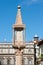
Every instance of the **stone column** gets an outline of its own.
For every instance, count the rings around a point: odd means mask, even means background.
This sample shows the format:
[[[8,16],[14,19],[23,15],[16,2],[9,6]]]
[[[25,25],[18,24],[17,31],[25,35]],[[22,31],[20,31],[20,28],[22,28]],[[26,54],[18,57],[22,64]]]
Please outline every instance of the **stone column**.
[[[18,49],[15,54],[15,61],[16,59],[15,65],[22,65],[22,54],[21,50]]]

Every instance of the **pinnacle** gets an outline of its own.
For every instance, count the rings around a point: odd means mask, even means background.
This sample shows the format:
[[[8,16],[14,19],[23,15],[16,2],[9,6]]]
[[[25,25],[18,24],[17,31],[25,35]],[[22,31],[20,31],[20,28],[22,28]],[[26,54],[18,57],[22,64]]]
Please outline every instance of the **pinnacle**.
[[[16,20],[16,25],[22,25],[22,19],[20,10],[21,8],[19,5],[18,8]]]

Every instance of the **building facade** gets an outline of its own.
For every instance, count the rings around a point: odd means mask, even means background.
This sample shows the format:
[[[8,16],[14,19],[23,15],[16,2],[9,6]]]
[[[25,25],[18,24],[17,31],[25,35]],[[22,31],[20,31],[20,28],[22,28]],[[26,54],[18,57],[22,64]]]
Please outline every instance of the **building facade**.
[[[0,43],[0,63],[3,65],[15,65],[16,60],[15,59],[15,51],[13,47],[12,49],[12,43],[7,44],[9,43]],[[34,65],[34,43],[30,43],[28,44],[27,42],[26,47],[23,51],[23,61],[22,59],[23,65]]]
[[[38,63],[42,65],[43,65],[43,39],[39,41],[38,45],[40,49],[40,53],[39,57],[38,61],[39,59]]]
[[[35,65],[35,61],[34,63],[35,57],[34,59],[35,56],[34,55],[36,54],[36,64],[37,62],[38,57],[39,58],[40,51],[38,45],[37,47],[37,42],[36,44],[33,42],[35,41],[25,42],[25,26],[22,22],[22,19],[20,9],[22,7],[18,6],[17,17],[16,18],[16,22],[13,26],[13,41],[11,43],[7,42],[4,42],[0,43],[0,65],[19,65],[20,62],[20,65]],[[34,36],[34,40],[37,41],[37,37],[38,39],[37,35],[35,38]],[[36,53],[35,52],[34,47],[34,43],[35,45],[36,51]]]

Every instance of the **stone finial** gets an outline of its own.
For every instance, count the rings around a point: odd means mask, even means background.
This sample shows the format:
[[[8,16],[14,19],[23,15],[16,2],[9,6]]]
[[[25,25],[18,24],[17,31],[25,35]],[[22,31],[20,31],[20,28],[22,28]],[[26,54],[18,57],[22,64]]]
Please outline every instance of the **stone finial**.
[[[21,9],[20,5],[19,7],[18,5],[18,9]]]

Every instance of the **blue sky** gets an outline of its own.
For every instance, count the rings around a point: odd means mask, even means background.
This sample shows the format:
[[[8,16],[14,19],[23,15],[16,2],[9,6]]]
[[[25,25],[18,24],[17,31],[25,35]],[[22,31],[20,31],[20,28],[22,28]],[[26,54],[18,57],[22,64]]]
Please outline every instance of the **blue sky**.
[[[16,21],[17,7],[19,4],[21,6],[21,10],[23,23],[25,23],[26,27],[26,41],[34,40],[33,39],[34,35],[36,34],[40,37],[38,38],[43,38],[43,0],[0,0],[0,42],[4,42],[5,38],[7,42],[11,42],[12,40],[12,26],[15,22]]]

